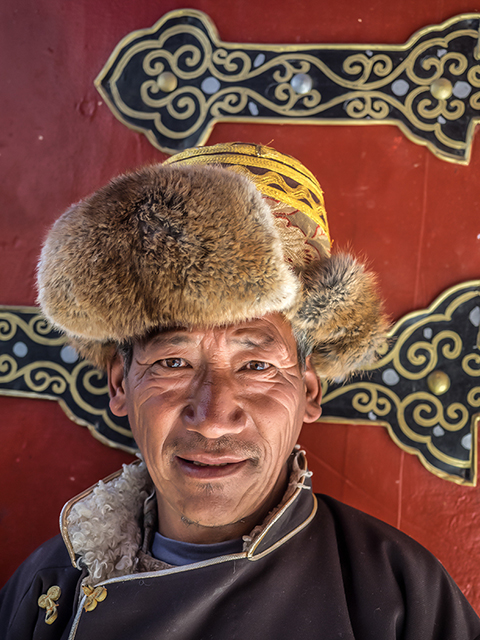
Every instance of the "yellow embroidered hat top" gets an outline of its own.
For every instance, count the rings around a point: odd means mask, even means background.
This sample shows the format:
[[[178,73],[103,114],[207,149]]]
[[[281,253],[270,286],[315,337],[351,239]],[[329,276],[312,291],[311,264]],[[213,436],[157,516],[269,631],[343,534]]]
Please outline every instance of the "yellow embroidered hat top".
[[[264,197],[269,205],[282,240],[285,258],[289,263],[302,268],[314,261],[330,255],[331,242],[324,202],[323,192],[317,179],[303,164],[291,156],[281,153],[270,147],[248,143],[225,143],[212,146],[192,148],[173,156],[164,162],[164,165],[219,165],[247,177]]]

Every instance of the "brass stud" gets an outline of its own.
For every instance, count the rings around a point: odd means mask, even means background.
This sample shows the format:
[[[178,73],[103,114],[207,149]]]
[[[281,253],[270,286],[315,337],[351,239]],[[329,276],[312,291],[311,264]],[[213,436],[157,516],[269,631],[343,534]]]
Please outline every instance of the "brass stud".
[[[434,80],[430,86],[430,91],[433,97],[439,100],[446,100],[451,97],[453,89],[452,83],[446,78],[439,78]]]
[[[427,380],[427,384],[429,389],[434,395],[439,396],[445,393],[450,387],[450,379],[448,375],[444,372],[439,370],[435,370],[428,375]]]
[[[177,88],[178,81],[176,76],[170,72],[163,72],[158,76],[157,81],[158,86],[160,90],[166,93],[169,93],[173,91]]]

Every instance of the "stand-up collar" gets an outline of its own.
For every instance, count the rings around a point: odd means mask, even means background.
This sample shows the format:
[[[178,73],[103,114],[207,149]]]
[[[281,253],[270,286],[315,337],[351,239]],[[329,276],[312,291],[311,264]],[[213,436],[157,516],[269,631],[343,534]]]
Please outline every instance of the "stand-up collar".
[[[88,575],[85,582],[92,585],[113,578],[141,572],[165,569],[169,567],[148,555],[152,526],[152,483],[144,462],[139,460],[117,472],[69,501],[63,509],[60,518],[61,532],[74,567],[87,569]],[[310,522],[316,510],[316,502],[311,490],[311,482],[304,451],[297,446],[292,456],[290,479],[285,495],[277,507],[267,515],[264,521],[245,536],[243,552],[235,556],[254,560],[270,552],[288,540]]]

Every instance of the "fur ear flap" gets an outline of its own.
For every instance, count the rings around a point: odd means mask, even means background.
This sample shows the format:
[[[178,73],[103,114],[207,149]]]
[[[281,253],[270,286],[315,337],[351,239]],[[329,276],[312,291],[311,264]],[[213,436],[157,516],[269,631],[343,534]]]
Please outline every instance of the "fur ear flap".
[[[291,320],[294,331],[299,338],[304,339],[312,351],[312,362],[319,376],[330,379],[342,379],[374,362],[377,352],[385,342],[389,323],[382,312],[382,304],[376,289],[375,276],[351,256],[346,254],[337,254],[320,262],[316,262],[301,274],[303,283],[302,300]]]

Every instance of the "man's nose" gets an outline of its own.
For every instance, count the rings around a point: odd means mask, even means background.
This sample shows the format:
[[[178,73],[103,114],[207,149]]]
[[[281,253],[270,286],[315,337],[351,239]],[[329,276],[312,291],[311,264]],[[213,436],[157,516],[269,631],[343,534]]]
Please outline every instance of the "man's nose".
[[[183,416],[187,430],[196,431],[208,438],[217,438],[223,435],[242,431],[246,423],[246,414],[238,399],[235,387],[235,382],[230,379],[228,375],[223,372],[214,373],[210,372],[203,375],[197,383],[188,404],[184,409]]]

